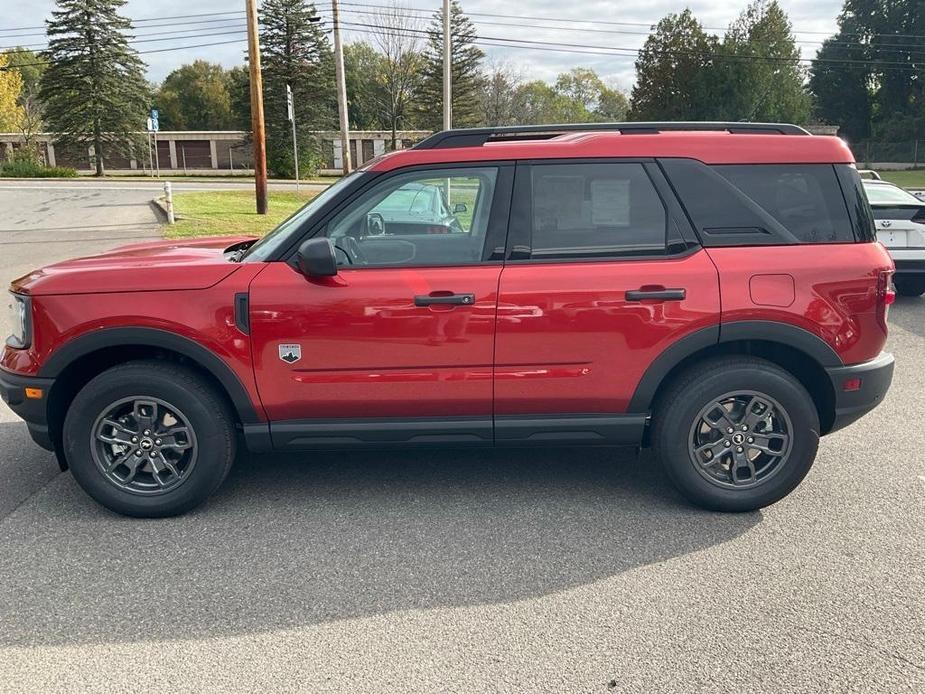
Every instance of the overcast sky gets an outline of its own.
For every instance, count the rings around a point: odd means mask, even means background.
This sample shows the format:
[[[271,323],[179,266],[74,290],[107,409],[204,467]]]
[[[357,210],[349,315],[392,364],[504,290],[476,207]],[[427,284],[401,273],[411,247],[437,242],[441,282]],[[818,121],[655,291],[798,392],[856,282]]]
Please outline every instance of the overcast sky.
[[[718,33],[745,8],[746,0],[722,3],[697,0],[687,3],[669,0],[624,0],[620,2],[597,0],[564,3],[560,0],[522,0],[517,3],[500,3],[489,0],[463,0],[462,6],[475,23],[480,36],[485,37],[637,49],[644,43],[647,26],[668,13],[680,11],[688,5],[704,25]],[[244,49],[243,13],[203,17],[155,20],[162,17],[244,10],[244,0],[161,0],[155,1],[129,0],[122,12],[134,20],[153,20],[138,23],[136,31],[139,52],[207,43],[230,42],[223,45],[146,53],[142,56],[149,66],[148,78],[157,82],[178,65],[200,58],[230,66],[241,63]],[[628,91],[634,82],[634,55],[596,55],[576,53],[556,46],[538,50],[508,46],[482,46],[490,60],[505,64],[523,79],[553,80],[558,73],[579,66],[591,67],[613,85]],[[780,0],[791,21],[804,58],[812,58],[825,36],[835,31],[835,18],[841,7],[841,0]],[[53,0],[0,0],[0,46],[45,44],[39,28],[54,6]],[[387,4],[387,0],[354,0],[341,7],[343,22],[370,23],[369,8],[357,4]],[[442,6],[433,0],[402,0],[400,5],[411,10],[432,10]],[[320,1],[317,6],[324,17],[330,17],[330,3]],[[347,31],[346,40],[371,38],[361,33]],[[485,15],[515,15],[531,18],[519,20]],[[558,22],[557,29],[538,28],[550,25],[550,20]],[[409,13],[422,16],[422,27],[426,25],[426,13]]]

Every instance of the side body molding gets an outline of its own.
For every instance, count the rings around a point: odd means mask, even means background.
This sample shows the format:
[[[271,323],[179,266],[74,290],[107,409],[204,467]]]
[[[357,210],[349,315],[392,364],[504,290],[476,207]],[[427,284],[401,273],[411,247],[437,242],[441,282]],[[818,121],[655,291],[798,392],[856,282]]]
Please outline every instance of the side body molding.
[[[262,422],[246,389],[231,367],[207,348],[188,338],[161,329],[141,327],[121,327],[96,330],[77,337],[58,348],[44,364],[38,374],[40,377],[55,378],[77,359],[102,349],[114,347],[157,347],[181,354],[209,372],[226,390],[243,424],[257,424]]]
[[[706,348],[736,341],[749,340],[782,344],[801,351],[824,368],[841,367],[843,363],[837,352],[821,338],[800,327],[781,322],[756,320],[724,323],[704,328],[682,338],[663,351],[648,368],[637,386],[627,409],[627,413],[645,413],[649,411],[657,389],[671,371],[686,358]]]

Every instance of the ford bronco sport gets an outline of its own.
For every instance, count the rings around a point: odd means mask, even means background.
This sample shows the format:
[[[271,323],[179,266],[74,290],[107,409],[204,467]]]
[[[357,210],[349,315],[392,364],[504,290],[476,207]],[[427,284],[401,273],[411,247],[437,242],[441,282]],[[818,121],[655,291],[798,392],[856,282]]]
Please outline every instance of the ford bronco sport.
[[[407,446],[650,445],[675,486],[693,502],[715,510],[744,511],[774,503],[796,487],[813,464],[819,438],[854,421],[881,401],[892,379],[893,357],[884,353],[894,264],[876,239],[873,220],[850,151],[840,139],[812,136],[793,125],[734,123],[629,123],[455,130],[435,134],[410,149],[384,155],[331,186],[264,238],[206,239],[138,244],[40,269],[11,283],[15,330],[1,354],[0,391],[39,445],[51,449],[92,497],[112,510],[135,516],[167,516],[194,508],[221,485],[242,442],[251,451]]]

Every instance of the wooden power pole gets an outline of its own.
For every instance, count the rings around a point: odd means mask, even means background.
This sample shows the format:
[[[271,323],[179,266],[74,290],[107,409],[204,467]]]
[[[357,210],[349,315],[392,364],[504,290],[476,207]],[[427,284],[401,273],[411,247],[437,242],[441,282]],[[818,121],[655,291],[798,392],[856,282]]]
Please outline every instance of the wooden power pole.
[[[343,51],[340,32],[338,0],[331,0],[332,8],[332,17],[334,44],[335,71],[341,141],[343,171],[344,175],[348,174],[352,168],[349,134],[349,119],[346,90]]]
[[[450,20],[450,0],[443,0],[443,41],[444,45],[443,70],[443,99],[444,103],[443,114],[443,129],[448,130],[452,128],[452,81],[451,70],[452,60],[451,43]]]
[[[245,0],[246,5],[250,82],[251,126],[253,138],[253,153],[255,178],[256,210],[258,214],[268,214],[266,148],[262,80],[256,0]]]

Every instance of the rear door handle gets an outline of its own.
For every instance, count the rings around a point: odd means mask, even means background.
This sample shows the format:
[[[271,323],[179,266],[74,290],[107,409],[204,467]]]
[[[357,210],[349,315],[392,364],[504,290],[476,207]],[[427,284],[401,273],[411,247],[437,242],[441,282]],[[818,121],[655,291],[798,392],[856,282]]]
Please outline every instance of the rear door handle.
[[[473,305],[475,301],[475,297],[473,293],[464,293],[460,294],[440,292],[433,292],[428,295],[418,295],[414,297],[414,302],[415,306],[422,307],[433,305]]]
[[[673,289],[631,290],[626,292],[625,296],[627,301],[632,301],[655,300],[659,301],[682,300],[686,298],[686,289],[682,288],[671,288]]]

